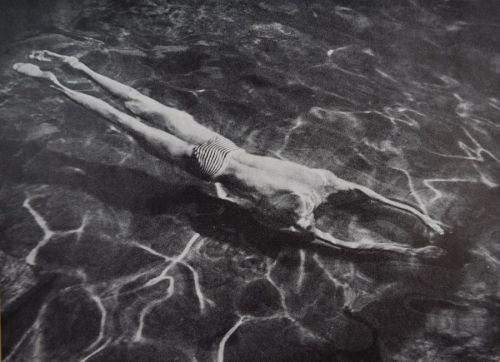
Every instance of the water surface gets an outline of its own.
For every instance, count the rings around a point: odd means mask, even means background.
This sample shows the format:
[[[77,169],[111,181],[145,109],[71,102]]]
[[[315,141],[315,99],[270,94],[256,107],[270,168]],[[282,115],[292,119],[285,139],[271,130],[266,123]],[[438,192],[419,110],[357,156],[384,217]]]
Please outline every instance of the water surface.
[[[500,95],[500,9],[495,1],[214,1],[25,1],[3,1],[0,10],[0,248],[3,318],[2,349],[7,361],[497,361],[500,356],[500,244]],[[21,77],[10,68],[16,62],[25,61],[32,49],[47,49],[78,57],[95,70],[130,85],[160,101],[192,113],[201,122],[235,141],[247,150],[324,168],[419,208],[447,225],[448,233],[443,239],[431,235],[415,218],[350,195],[340,195],[319,215],[321,227],[346,240],[370,239],[420,246],[433,242],[449,252],[441,260],[425,261],[378,254],[342,252],[300,244],[255,225],[243,211],[214,199],[212,187],[144,153],[134,141],[38,81]],[[66,85],[121,105],[85,78],[70,69],[41,64],[54,71]]]

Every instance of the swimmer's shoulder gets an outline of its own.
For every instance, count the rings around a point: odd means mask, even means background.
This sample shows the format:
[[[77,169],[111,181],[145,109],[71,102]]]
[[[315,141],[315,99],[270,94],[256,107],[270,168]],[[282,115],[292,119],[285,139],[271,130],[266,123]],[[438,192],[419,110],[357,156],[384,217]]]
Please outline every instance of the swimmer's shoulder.
[[[315,168],[311,170],[318,175],[321,180],[323,187],[327,189],[329,193],[334,193],[342,191],[347,191],[352,189],[352,183],[339,177],[332,172],[326,169]]]

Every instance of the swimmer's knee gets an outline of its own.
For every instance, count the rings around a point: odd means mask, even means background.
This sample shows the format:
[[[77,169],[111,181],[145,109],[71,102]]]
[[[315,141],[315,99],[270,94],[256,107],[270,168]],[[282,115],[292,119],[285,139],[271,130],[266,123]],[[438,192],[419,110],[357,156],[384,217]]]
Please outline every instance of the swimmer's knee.
[[[130,101],[134,101],[139,102],[143,101],[149,98],[134,88],[129,86],[125,86],[128,87],[128,92],[127,97]]]
[[[124,103],[125,108],[134,114],[139,115],[141,110],[140,105],[137,100],[129,100]]]
[[[135,89],[132,88],[127,96],[128,100],[124,104],[126,108],[135,114],[139,115],[142,114],[161,114],[165,106],[157,101],[144,95]]]

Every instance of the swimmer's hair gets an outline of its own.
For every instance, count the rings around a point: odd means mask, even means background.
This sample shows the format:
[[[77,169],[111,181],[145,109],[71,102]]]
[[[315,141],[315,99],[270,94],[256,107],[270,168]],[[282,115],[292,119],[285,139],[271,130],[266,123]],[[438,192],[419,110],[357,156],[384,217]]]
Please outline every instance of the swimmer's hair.
[[[266,214],[274,220],[285,223],[293,224],[298,219],[308,212],[308,206],[303,198],[296,193],[284,192],[272,196],[266,199],[265,205],[261,205],[266,210]]]
[[[300,209],[304,204],[303,200],[298,194],[294,193],[286,192],[282,192],[284,193],[279,193],[270,198],[269,197],[269,201],[274,207],[274,208],[279,210],[286,209]]]

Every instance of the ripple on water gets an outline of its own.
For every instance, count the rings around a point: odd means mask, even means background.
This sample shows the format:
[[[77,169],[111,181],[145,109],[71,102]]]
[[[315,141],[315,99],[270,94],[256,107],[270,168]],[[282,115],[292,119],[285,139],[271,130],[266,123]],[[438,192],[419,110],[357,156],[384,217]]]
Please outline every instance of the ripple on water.
[[[213,361],[216,356],[235,361],[268,360],[304,361],[367,360],[380,353],[383,360],[492,360],[498,349],[498,267],[499,170],[498,113],[500,109],[495,5],[472,1],[428,3],[371,1],[344,6],[326,1],[310,4],[287,1],[232,2],[228,1],[49,1],[23,0],[0,11],[0,149],[0,214],[2,277],[0,281],[16,317],[6,324],[12,360],[40,358],[52,360],[113,361],[144,360]],[[40,47],[77,56],[97,71],[130,85],[160,101],[194,114],[198,120],[250,149],[329,169],[386,195],[417,205],[452,228],[452,232],[435,241],[411,216],[356,200],[356,195],[340,195],[319,225],[340,237],[423,245],[434,242],[447,248],[448,256],[433,262],[389,256],[332,251],[291,243],[288,236],[273,235],[250,221],[248,214],[202,195],[199,189],[210,190],[177,168],[148,156],[129,138],[36,81],[21,77],[10,68]],[[47,64],[66,85],[103,98],[122,109],[123,104],[68,68]],[[48,287],[23,266],[27,255],[37,262],[36,271],[56,273],[64,282]],[[356,311],[356,316],[341,312],[345,305]]]

